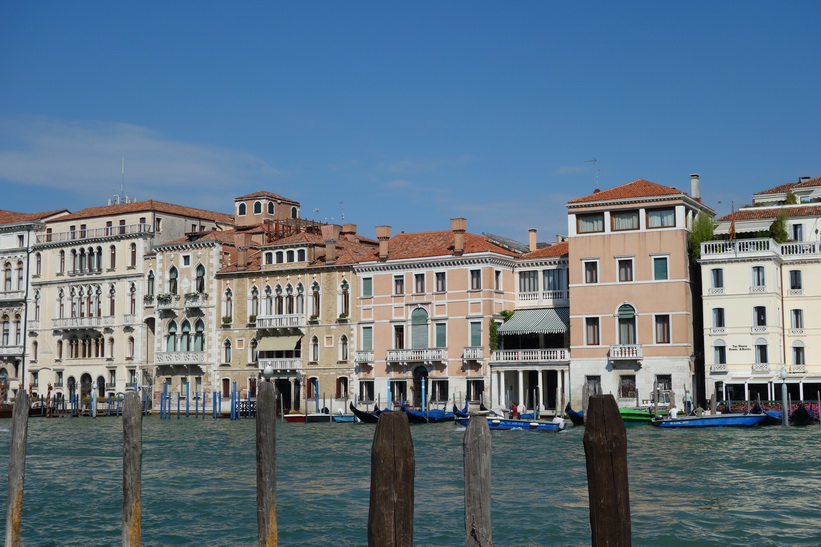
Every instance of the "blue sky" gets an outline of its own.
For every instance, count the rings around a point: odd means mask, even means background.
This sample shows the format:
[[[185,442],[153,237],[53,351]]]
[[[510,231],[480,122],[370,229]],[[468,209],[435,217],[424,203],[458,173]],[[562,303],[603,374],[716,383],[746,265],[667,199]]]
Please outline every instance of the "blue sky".
[[[28,212],[102,205],[121,187],[121,161],[125,157],[125,193],[140,199],[154,199],[230,213],[234,197],[262,189],[301,201],[305,217],[355,223],[362,234],[373,236],[375,225],[390,224],[395,232],[449,229],[449,218],[466,216],[470,232],[490,232],[526,241],[528,228],[538,228],[540,241],[566,231],[566,201],[640,178],[688,190],[690,173],[700,173],[703,201],[721,214],[750,201],[750,193],[807,176],[821,176],[820,2],[632,2],[486,1],[134,2],[31,2],[11,0],[0,5],[0,209]]]

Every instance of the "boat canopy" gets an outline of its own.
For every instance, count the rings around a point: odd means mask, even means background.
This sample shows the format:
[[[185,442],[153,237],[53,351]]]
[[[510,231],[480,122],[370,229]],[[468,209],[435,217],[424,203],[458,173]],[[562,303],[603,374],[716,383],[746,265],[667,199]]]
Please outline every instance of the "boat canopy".
[[[499,327],[498,333],[502,335],[517,335],[534,333],[543,334],[565,333],[568,329],[569,313],[569,308],[545,308],[541,309],[526,309],[516,310],[511,318]]]

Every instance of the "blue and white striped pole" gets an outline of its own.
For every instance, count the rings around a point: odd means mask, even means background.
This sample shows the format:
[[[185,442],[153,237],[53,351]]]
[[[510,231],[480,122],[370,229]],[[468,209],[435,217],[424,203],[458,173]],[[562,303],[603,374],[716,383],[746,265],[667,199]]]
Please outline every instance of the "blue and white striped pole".
[[[391,382],[389,378],[387,381],[387,408],[388,410],[392,410],[392,406],[391,387]]]
[[[186,395],[185,416],[189,418],[190,412],[189,412],[190,390],[190,383],[186,382],[186,391],[185,395]]]
[[[425,413],[426,418],[428,417],[426,401],[426,378],[422,377],[421,380],[421,393],[422,405],[422,409]]]
[[[181,394],[178,390],[177,397],[177,419],[181,418],[180,417],[180,413],[181,407],[180,409],[181,401]]]
[[[315,398],[315,412],[318,414],[320,410],[319,401],[319,379],[317,378],[315,382],[315,388],[314,392]]]

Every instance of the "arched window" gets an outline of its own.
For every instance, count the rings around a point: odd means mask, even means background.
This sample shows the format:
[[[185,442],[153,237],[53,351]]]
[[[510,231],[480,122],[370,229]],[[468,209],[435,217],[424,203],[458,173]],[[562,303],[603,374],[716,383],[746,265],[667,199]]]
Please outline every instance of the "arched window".
[[[256,201],[254,204],[253,208],[255,216],[256,215],[258,215],[262,213],[262,204],[260,201]]]
[[[232,348],[230,340],[226,339],[223,345],[223,363],[230,363],[232,359]]]
[[[288,250],[286,254],[286,262],[290,263],[294,262],[295,257],[294,252],[293,250]]]
[[[797,339],[792,346],[792,364],[797,367],[800,367],[806,364],[805,355],[805,347],[803,342]]]
[[[303,249],[299,249],[297,252],[297,261],[302,262],[306,261],[306,251]]]
[[[298,211],[296,207],[292,207],[291,212],[291,218],[295,219],[298,218]]]
[[[178,293],[178,272],[176,267],[172,266],[169,271],[168,292],[175,295]]]
[[[129,249],[129,267],[136,267],[137,261],[137,247],[136,243],[131,242]]]
[[[232,292],[230,288],[225,290],[224,297],[224,310],[223,316],[228,318],[228,322],[230,322],[233,316],[233,301]]]
[[[343,315],[347,317],[350,313],[350,299],[349,290],[350,286],[346,280],[344,280],[340,286],[340,315]]]
[[[268,316],[273,315],[273,299],[271,287],[266,285],[264,292],[264,314]]]
[[[421,349],[429,347],[428,342],[428,312],[423,308],[415,308],[411,314],[411,347],[414,349]]]
[[[129,314],[136,314],[136,287],[134,283],[131,283],[129,294]]]
[[[251,290],[250,315],[255,316],[259,315],[259,291],[255,285]]]
[[[20,315],[16,315],[14,321],[14,345],[18,346],[22,345],[22,323]]]
[[[195,290],[199,293],[205,293],[205,267],[201,264],[197,266],[196,271]]]
[[[319,362],[319,345],[318,338],[314,335],[311,340],[310,347],[310,361],[315,362]]]
[[[78,260],[79,266],[74,268],[79,270],[81,272],[85,272],[87,269],[87,260],[86,253],[85,249],[81,248],[79,252],[79,256]]]
[[[116,248],[113,244],[110,247],[110,269],[114,270],[116,267]]]
[[[135,347],[135,342],[134,337],[129,336],[127,343],[127,353],[126,358],[131,359],[135,358],[134,357]]]
[[[190,341],[190,332],[191,328],[188,320],[184,320],[182,324],[180,340],[180,351],[189,351]]]
[[[200,319],[195,322],[195,330],[193,348],[194,351],[202,351],[205,349],[204,326],[204,322]]]
[[[59,253],[59,257],[58,272],[62,274],[65,272],[65,251],[61,250]]]
[[[11,326],[10,323],[10,319],[8,315],[4,315],[2,318],[2,346],[10,346],[10,330]]]
[[[31,350],[32,360],[36,361],[38,358],[38,343],[37,341],[33,341]]]
[[[618,327],[619,345],[634,345],[637,343],[636,338],[636,318],[635,309],[630,304],[624,304],[619,307],[617,314],[618,322]]]
[[[273,263],[273,253],[271,252],[265,252],[264,257],[265,255],[265,261],[264,259],[265,264],[269,265]]]
[[[285,309],[285,314],[293,314],[295,313],[293,292],[293,288],[290,284],[286,286]]]
[[[116,294],[114,285],[112,284],[109,290],[109,316],[114,316],[116,307]]]
[[[146,291],[146,295],[154,296],[155,290],[155,275],[151,269],[148,274],[147,280]]]
[[[172,352],[177,351],[177,326],[176,322],[172,320],[168,324],[166,340],[166,352]]]
[[[17,263],[17,290],[24,290],[23,264],[22,261]]]
[[[297,287],[296,308],[296,314],[305,314],[304,297],[304,287],[300,282]]]
[[[102,316],[102,291],[100,286],[98,285],[95,292],[95,305],[96,311],[95,316]]]
[[[57,344],[57,358],[58,360],[62,360],[63,354],[63,341],[58,339]]]
[[[245,216],[246,214],[247,207],[245,203],[240,203],[238,206],[238,216]]]
[[[250,342],[250,362],[257,363],[258,361],[257,341],[256,338],[252,338]]]
[[[98,246],[96,250],[96,265],[95,267],[97,272],[101,272],[102,270],[103,252],[102,247]]]
[[[34,296],[34,321],[40,321],[40,291],[35,289]]]
[[[342,361],[348,361],[349,351],[348,339],[346,335],[341,335],[339,343],[339,359]]]
[[[58,296],[58,318],[63,318],[64,316],[64,293],[63,289],[60,289]]]
[[[766,339],[762,338],[758,338],[755,342],[755,364],[764,364],[768,363],[768,344]]]
[[[113,337],[111,337],[108,342],[109,342],[108,346],[109,348],[108,357],[114,359],[115,341]]]
[[[284,313],[284,305],[282,293],[282,287],[279,285],[277,285],[275,291],[276,291],[275,304],[275,314],[280,315]]]
[[[273,215],[274,215],[275,211],[275,206],[273,202],[268,202],[267,206],[267,210],[268,214]]]
[[[35,275],[40,276],[42,273],[42,256],[39,252],[35,254]]]
[[[277,251],[276,254],[276,263],[280,264],[284,262],[284,255],[283,251]]]
[[[320,287],[318,283],[314,282],[311,289],[312,293],[311,297],[312,303],[312,307],[311,311],[312,315],[319,317],[320,313],[321,305],[320,296]]]
[[[10,292],[12,289],[12,267],[10,263],[6,263],[4,267],[4,277],[3,288],[4,292]]]

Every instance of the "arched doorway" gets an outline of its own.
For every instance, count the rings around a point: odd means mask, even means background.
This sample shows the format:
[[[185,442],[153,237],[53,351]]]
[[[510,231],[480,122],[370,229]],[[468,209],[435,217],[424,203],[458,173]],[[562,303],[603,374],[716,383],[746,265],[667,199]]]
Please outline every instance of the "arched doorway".
[[[291,390],[292,388],[291,383],[288,379],[282,378],[274,380],[275,387],[278,394],[281,399],[282,409],[286,413],[292,409],[292,394]]]
[[[91,374],[85,373],[81,376],[80,383],[80,396],[81,400],[85,398],[90,396],[91,391],[92,379]]]
[[[424,365],[419,365],[413,369],[413,399],[412,403],[413,407],[422,408],[422,379],[424,378],[426,382],[426,391],[429,392],[428,371]]]

